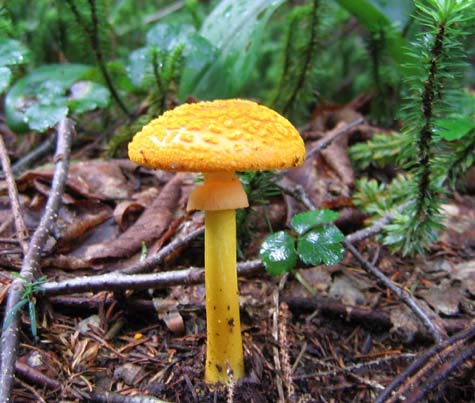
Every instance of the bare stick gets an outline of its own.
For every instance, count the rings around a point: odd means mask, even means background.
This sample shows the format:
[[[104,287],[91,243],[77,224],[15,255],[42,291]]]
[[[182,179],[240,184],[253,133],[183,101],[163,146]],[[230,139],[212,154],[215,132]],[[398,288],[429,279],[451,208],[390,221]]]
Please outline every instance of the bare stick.
[[[41,290],[38,294],[46,296],[60,295],[90,291],[115,290],[161,288],[181,284],[192,284],[203,283],[204,279],[204,268],[191,267],[187,269],[147,274],[137,274],[131,275],[120,273],[109,273],[101,275],[91,276],[83,276],[57,282],[46,282],[41,285]],[[261,260],[254,260],[238,264],[238,274],[242,276],[248,276],[256,273],[262,266]]]
[[[437,343],[439,343],[447,337],[444,331],[434,324],[434,323],[428,316],[424,310],[420,307],[412,296],[405,290],[399,287],[385,275],[375,266],[365,259],[351,243],[345,240],[344,243],[345,246],[368,272],[374,276],[388,288],[412,310],[417,317],[418,317]]]
[[[433,347],[418,358],[388,385],[384,392],[374,401],[377,403],[383,403],[390,399],[392,400],[392,396],[396,396],[400,395],[402,389],[406,390],[407,388],[404,384],[409,380],[416,379],[413,377],[431,363],[429,362],[432,360],[439,362],[444,362],[446,359],[446,355],[444,351],[449,349],[453,346],[460,344],[462,344],[475,336],[475,321],[470,326]]]
[[[175,239],[167,245],[161,249],[154,255],[134,265],[118,271],[118,273],[127,274],[140,273],[144,272],[149,271],[156,267],[163,262],[164,259],[179,248],[187,244],[192,240],[196,238],[204,233],[204,227],[201,227],[180,238]]]
[[[326,148],[328,146],[334,141],[341,136],[349,132],[361,124],[364,123],[364,119],[361,117],[349,123],[343,127],[333,130],[327,134],[324,138],[317,142],[314,148],[307,152],[306,159],[310,158],[310,157]]]
[[[21,299],[26,282],[34,281],[38,271],[40,255],[46,241],[50,228],[56,217],[63,193],[69,165],[71,140],[74,129],[72,121],[64,117],[57,125],[58,139],[56,152],[54,160],[56,164],[49,198],[46,204],[45,211],[36,230],[33,235],[26,255],[23,261],[20,276],[13,281],[9,290],[5,312],[12,312]],[[2,335],[0,340],[1,354],[0,385],[0,403],[9,403],[11,393],[18,340],[19,326],[19,316],[17,311],[7,328],[2,331]]]
[[[347,236],[344,241],[345,246],[367,271],[373,275],[400,298],[414,313],[421,321],[432,336],[436,342],[440,342],[447,337],[446,333],[435,324],[433,322],[410,294],[406,291],[399,287],[386,276],[374,265],[365,259],[352,244],[352,243],[373,235],[377,233],[392,219],[394,212],[390,212],[370,227],[354,233]],[[311,210],[315,209],[316,207],[312,200],[308,196],[300,199],[305,205],[305,206]],[[405,205],[400,205],[397,210],[403,209]],[[300,192],[306,193],[302,188]]]
[[[17,187],[12,172],[7,150],[2,135],[0,135],[0,158],[8,190],[10,203],[15,225],[17,238],[19,242],[24,255],[26,255],[28,248],[28,233],[21,210]]]
[[[15,162],[12,166],[12,171],[15,176],[21,174],[24,170],[35,162],[48,155],[53,148],[56,141],[56,134],[51,133],[46,140],[39,145],[24,156]]]

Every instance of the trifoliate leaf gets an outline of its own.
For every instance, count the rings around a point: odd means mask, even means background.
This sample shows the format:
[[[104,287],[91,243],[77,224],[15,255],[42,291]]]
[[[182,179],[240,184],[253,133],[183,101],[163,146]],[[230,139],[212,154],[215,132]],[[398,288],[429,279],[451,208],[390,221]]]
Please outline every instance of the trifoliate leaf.
[[[284,231],[280,231],[269,236],[262,244],[260,250],[260,257],[268,273],[276,276],[290,271],[295,267],[297,259],[295,248],[295,239],[290,235]]]
[[[323,224],[331,223],[339,217],[339,213],[326,209],[319,210],[308,211],[297,214],[292,217],[291,224],[292,228],[300,235],[317,226]]]
[[[332,265],[342,261],[344,248],[341,243],[344,239],[344,236],[336,226],[332,225],[326,225],[313,230],[307,233],[299,240],[297,250],[300,259],[305,263],[311,265],[317,265],[323,263],[327,265]]]

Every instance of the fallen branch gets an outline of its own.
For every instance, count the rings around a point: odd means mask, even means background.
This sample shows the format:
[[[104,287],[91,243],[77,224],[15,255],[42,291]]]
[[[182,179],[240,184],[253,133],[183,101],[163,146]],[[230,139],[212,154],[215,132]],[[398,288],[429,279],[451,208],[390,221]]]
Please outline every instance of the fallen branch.
[[[352,243],[378,233],[390,220],[394,213],[390,212],[385,216],[370,227],[355,233],[347,236],[343,242],[345,246],[360,263],[362,267],[374,276],[380,281],[408,306],[421,321],[432,336],[436,342],[442,342],[447,336],[444,330],[439,328],[428,316],[424,310],[418,304],[411,294],[399,287],[385,275],[374,265],[365,259],[352,244]],[[309,197],[305,197],[300,200],[309,210],[315,210],[316,206]],[[397,207],[398,210],[404,208],[404,205]],[[305,193],[302,189],[300,193]]]
[[[388,385],[381,395],[378,396],[374,403],[388,403],[393,402],[405,393],[411,386],[420,384],[421,378],[435,366],[442,364],[448,361],[448,356],[452,354],[455,350],[464,350],[466,346],[465,342],[475,337],[475,324],[473,321],[471,326],[436,345],[418,358]]]
[[[57,282],[46,282],[42,284],[38,294],[44,296],[62,295],[89,291],[90,292],[96,292],[106,290],[111,291],[115,291],[132,289],[136,290],[152,288],[165,288],[173,285],[186,284],[196,284],[204,282],[204,268],[191,267],[187,269],[146,274],[136,274],[132,275],[120,273],[108,273],[103,275],[89,276],[83,276]],[[248,276],[256,273],[262,266],[261,260],[253,260],[238,264],[238,274],[242,276]]]
[[[26,255],[28,248],[28,232],[21,211],[17,187],[12,172],[7,150],[2,135],[0,135],[0,158],[7,185],[12,214],[14,220],[17,238],[18,242],[19,242],[24,255]]]
[[[419,305],[410,293],[399,287],[385,275],[374,265],[365,259],[351,243],[345,240],[344,243],[345,246],[359,262],[363,268],[374,276],[389,289],[412,310],[414,314],[418,317],[437,343],[438,343],[447,338],[445,331],[438,326],[431,320],[423,309]]]
[[[63,193],[69,165],[71,140],[74,129],[72,121],[65,118],[60,121],[57,126],[58,138],[56,153],[54,159],[56,165],[49,197],[42,217],[38,226],[33,235],[21,268],[20,275],[12,282],[9,290],[5,312],[12,312],[20,301],[27,282],[33,282],[38,273],[40,255],[46,242],[52,223],[54,223]],[[8,327],[3,330],[0,342],[1,352],[0,387],[0,402],[5,403],[9,402],[12,387],[18,340],[19,324],[19,316],[17,311],[13,317]]]
[[[51,150],[53,150],[56,139],[56,133],[51,133],[46,140],[39,145],[24,156],[19,159],[14,163],[12,167],[12,171],[15,176],[19,175],[30,166],[37,161],[49,154]]]
[[[349,132],[358,126],[364,123],[364,119],[361,117],[349,123],[342,127],[337,128],[328,133],[324,138],[317,142],[314,148],[313,148],[306,153],[306,159],[323,150],[330,145],[330,144],[343,135]]]

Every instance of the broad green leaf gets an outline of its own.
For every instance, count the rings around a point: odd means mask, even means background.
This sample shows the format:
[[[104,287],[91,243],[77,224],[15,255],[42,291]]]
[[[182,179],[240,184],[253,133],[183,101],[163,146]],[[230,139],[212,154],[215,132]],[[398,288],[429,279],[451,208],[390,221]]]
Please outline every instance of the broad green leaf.
[[[54,64],[50,65],[46,65],[34,70],[24,77],[16,82],[9,90],[5,99],[5,113],[8,125],[17,132],[25,132],[29,126],[32,130],[36,127],[50,127],[51,121],[50,117],[45,117],[44,124],[34,124],[34,127],[28,124],[32,122],[40,123],[35,109],[29,112],[30,117],[27,116],[27,111],[34,105],[39,105],[52,106],[53,109],[57,108],[55,116],[59,116],[59,110],[64,110],[67,104],[67,100],[66,96],[73,84],[78,81],[90,70],[90,66],[75,64]]]
[[[475,121],[462,117],[457,118],[447,119],[440,119],[435,122],[437,128],[437,132],[440,136],[449,141],[456,140],[461,138],[465,136],[472,131],[475,127]]]
[[[179,24],[157,23],[147,34],[147,38],[146,40],[148,47],[155,47],[163,51],[171,51],[177,46],[186,42],[189,36],[191,36],[195,31],[194,26],[183,24]]]
[[[68,111],[68,107],[61,105],[52,105],[34,104],[27,109],[25,113],[26,121],[31,129],[37,131],[42,132],[54,126],[60,120],[67,115]]]
[[[217,52],[216,48],[206,39],[196,33],[189,38],[185,45],[183,55],[185,59],[180,81],[179,92],[179,98],[183,100],[192,92],[197,78],[201,77],[205,70],[210,67],[216,58]]]
[[[110,102],[110,95],[109,90],[100,84],[89,81],[79,81],[72,85],[70,89],[70,95],[68,98],[68,105],[72,112],[80,114],[81,113],[99,108],[103,108],[108,106]]]
[[[308,211],[297,214],[292,217],[291,224],[292,228],[300,235],[304,234],[304,233],[318,225],[330,223],[337,219],[339,215],[339,213],[326,209],[319,210]]]
[[[1,93],[7,88],[10,83],[12,75],[11,71],[8,67],[4,67],[0,66],[0,93]]]
[[[344,236],[336,226],[332,225],[325,225],[325,226],[318,228],[307,233],[299,240],[297,248],[298,255],[303,262],[310,265],[317,265],[323,263],[327,265],[332,265],[342,261],[344,248],[341,243],[344,239]]]
[[[286,232],[280,231],[269,236],[262,244],[260,250],[260,257],[268,273],[276,276],[290,271],[295,267],[297,259],[295,248],[295,239]]]
[[[0,38],[0,66],[14,65],[27,63],[29,59],[29,52],[27,48],[20,42],[12,39]]]
[[[195,84],[186,95],[193,95],[203,99],[223,98],[236,96],[246,83],[255,68],[258,53],[266,23],[275,10],[282,4],[284,0],[222,0],[208,16],[203,23],[200,34],[216,48],[218,53],[215,61],[207,66],[203,71],[187,71],[184,80]]]
[[[129,58],[129,62],[127,68],[127,73],[133,84],[138,87],[145,86],[149,81],[153,79],[153,70],[152,66],[153,60],[152,56],[153,52],[153,49],[149,47],[144,47],[134,51],[130,53]],[[159,64],[160,62],[158,59],[157,61]]]

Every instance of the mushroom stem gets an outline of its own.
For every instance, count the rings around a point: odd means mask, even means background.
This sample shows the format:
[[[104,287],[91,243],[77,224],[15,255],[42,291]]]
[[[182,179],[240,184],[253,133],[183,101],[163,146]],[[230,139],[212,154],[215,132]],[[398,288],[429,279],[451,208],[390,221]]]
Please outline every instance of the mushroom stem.
[[[235,210],[205,211],[205,275],[206,297],[207,335],[207,352],[205,378],[207,382],[215,383],[220,382],[227,383],[229,379],[227,374],[228,369],[232,371],[234,380],[244,377],[244,367],[239,306],[239,296],[236,265],[236,229]]]

